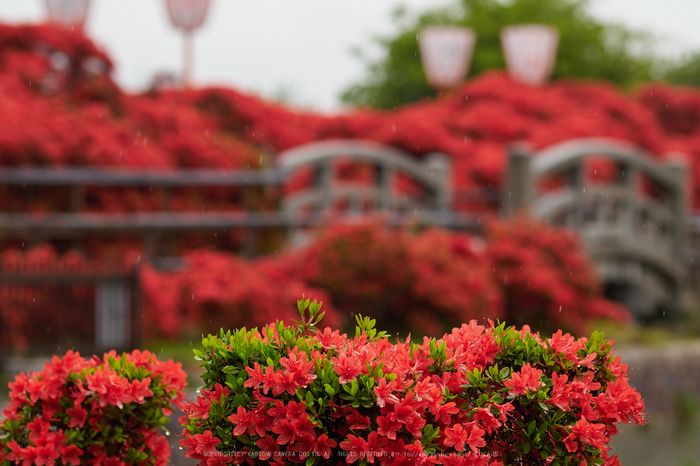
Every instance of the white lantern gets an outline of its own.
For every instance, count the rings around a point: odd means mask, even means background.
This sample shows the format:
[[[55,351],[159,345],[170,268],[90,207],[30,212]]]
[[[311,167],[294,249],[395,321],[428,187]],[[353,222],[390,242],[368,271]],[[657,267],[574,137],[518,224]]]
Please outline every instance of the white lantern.
[[[513,79],[532,85],[542,85],[547,83],[553,71],[559,42],[559,34],[556,28],[550,26],[533,24],[529,25],[511,26],[504,28],[501,33],[501,41],[507,68],[509,73]]]
[[[45,2],[50,22],[66,27],[75,27],[82,28],[86,20],[90,2],[90,0],[45,0]]]
[[[423,67],[428,83],[433,87],[439,90],[444,90],[452,88],[461,82],[467,73],[471,61],[476,40],[476,36],[472,29],[448,26],[432,26],[424,29],[418,34],[419,45]]]
[[[169,16],[172,24],[177,28],[182,30],[184,34],[184,45],[183,74],[182,78],[184,87],[187,88],[191,86],[193,69],[193,53],[192,36],[194,31],[203,25],[210,4],[210,0],[165,0]]]
[[[166,4],[171,22],[174,26],[186,32],[190,32],[202,26],[205,19],[209,6],[209,0],[166,0]]]

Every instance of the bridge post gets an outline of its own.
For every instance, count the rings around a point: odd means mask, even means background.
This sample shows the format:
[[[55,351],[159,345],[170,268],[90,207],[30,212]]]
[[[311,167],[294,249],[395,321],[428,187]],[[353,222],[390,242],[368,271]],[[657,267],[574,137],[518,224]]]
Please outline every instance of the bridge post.
[[[666,165],[668,171],[677,182],[677,191],[670,193],[671,199],[670,198],[671,207],[673,211],[675,224],[673,228],[674,236],[674,241],[673,245],[675,257],[683,261],[685,257],[687,205],[687,169],[686,165],[678,155],[672,153]]]
[[[452,180],[450,179],[451,171],[451,164],[447,155],[440,153],[432,153],[428,155],[426,163],[426,169],[430,172],[431,176],[441,181],[436,189],[435,195],[436,209],[443,212],[451,210],[452,192]]]
[[[532,150],[529,144],[522,142],[510,146],[509,161],[506,178],[505,191],[502,202],[502,212],[505,217],[512,217],[520,210],[529,208],[531,204],[534,190],[531,169],[531,156]]]
[[[391,209],[393,206],[391,201],[392,197],[392,183],[394,176],[394,172],[386,166],[379,164],[376,165],[377,175],[377,183],[379,187],[380,193],[377,205],[378,209]]]
[[[333,160],[327,159],[319,162],[315,168],[315,183],[320,194],[318,210],[322,212],[327,210],[332,207],[333,198],[332,197],[332,187],[335,174],[334,173]]]

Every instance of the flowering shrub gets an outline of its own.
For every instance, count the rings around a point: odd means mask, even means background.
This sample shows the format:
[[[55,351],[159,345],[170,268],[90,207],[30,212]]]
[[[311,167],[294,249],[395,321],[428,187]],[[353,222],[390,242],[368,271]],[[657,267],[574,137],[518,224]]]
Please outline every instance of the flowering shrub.
[[[200,465],[239,464],[304,464],[455,465],[618,465],[617,457],[608,454],[610,438],[617,433],[619,423],[644,424],[644,404],[639,394],[627,384],[627,366],[612,354],[612,343],[598,334],[578,340],[559,331],[550,338],[501,324],[478,325],[474,320],[437,339],[424,338],[423,342],[398,341],[393,345],[369,318],[359,318],[354,338],[330,329],[318,330],[320,304],[299,301],[302,322],[287,327],[281,322],[256,330],[220,331],[203,339],[203,351],[194,351],[206,371],[201,375],[205,385],[198,398],[187,405],[182,419],[185,455],[200,460]]]
[[[578,240],[567,231],[524,219],[513,223],[491,222],[485,244],[465,234],[433,229],[411,234],[401,229],[390,229],[378,222],[331,227],[324,231],[306,248],[248,262],[227,253],[203,251],[186,254],[186,267],[176,272],[162,273],[145,266],[141,281],[146,299],[145,316],[150,333],[176,337],[186,328],[205,332],[222,327],[259,326],[276,319],[288,321],[293,317],[288,310],[302,292],[330,303],[326,318],[329,325],[345,327],[352,322],[351,314],[368,314],[393,334],[399,332],[435,336],[471,319],[492,318],[521,326],[526,324],[540,331],[561,328],[579,335],[586,334],[591,323],[604,318],[625,324],[631,320],[628,310],[603,298],[601,285]]]
[[[141,280],[145,301],[145,328],[149,337],[157,336],[178,337],[184,332],[200,335],[222,327],[235,327],[249,325],[259,325],[277,319],[288,319],[294,316],[290,311],[297,297],[303,293],[326,297],[326,293],[291,277],[280,278],[274,271],[259,267],[234,255],[209,251],[193,251],[184,256],[186,267],[176,272],[159,272],[147,265],[142,269]],[[339,318],[336,312],[329,308],[328,317],[332,323],[338,324]]]
[[[416,332],[422,335],[437,335],[462,322],[486,316],[496,319],[502,317],[500,295],[492,280],[490,266],[474,245],[474,239],[469,236],[436,229],[410,234],[401,229],[390,229],[377,221],[352,225],[331,227],[321,233],[313,243],[303,250],[278,259],[290,277],[298,277],[313,287],[323,289],[329,293],[334,307],[357,314],[362,313],[376,319],[382,327],[393,332]]]
[[[183,403],[186,374],[181,369],[180,363],[158,361],[153,353],[136,351],[119,356],[113,351],[101,358],[84,359],[77,353],[69,350],[62,359],[54,355],[52,362],[46,364],[43,372],[28,374],[20,373],[10,385],[10,400],[4,411],[5,420],[0,424],[0,464],[4,466],[15,465],[80,465],[85,464],[119,466],[136,464],[141,465],[166,465],[170,452],[167,440],[159,432],[159,428],[165,425],[173,407]]]

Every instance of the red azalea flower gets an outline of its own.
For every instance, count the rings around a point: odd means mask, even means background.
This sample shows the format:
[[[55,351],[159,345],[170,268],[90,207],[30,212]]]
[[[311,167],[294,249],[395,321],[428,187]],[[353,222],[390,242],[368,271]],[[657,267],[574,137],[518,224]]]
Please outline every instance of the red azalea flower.
[[[197,434],[193,436],[194,440],[198,443],[195,448],[196,453],[203,455],[210,454],[216,452],[216,447],[222,441],[218,438],[213,436],[212,432],[210,430],[206,430],[203,434]]]
[[[87,410],[83,409],[80,405],[76,404],[74,408],[70,408],[65,411],[69,418],[68,428],[81,427],[84,425],[88,415]]]
[[[229,464],[233,462],[233,457],[226,455],[216,455],[207,457],[206,466],[218,466],[226,464]]]
[[[46,422],[41,418],[36,418],[27,424],[27,429],[29,432],[29,440],[35,444],[45,443],[45,438],[48,433],[50,428],[50,423]],[[42,441],[38,440],[42,439]]]
[[[269,435],[265,435],[264,437],[256,441],[256,445],[259,449],[260,447],[259,458],[261,461],[265,461],[271,457],[277,452],[279,451],[279,444],[273,437]]]
[[[289,420],[285,418],[275,424],[272,430],[274,433],[278,434],[277,441],[280,445],[284,445],[288,443],[294,443],[296,436],[297,429],[293,421],[289,421]]]
[[[387,446],[388,442],[386,438],[377,434],[377,432],[371,432],[368,437],[367,442],[367,459],[369,463],[374,463],[375,458],[380,458],[380,462],[385,455],[385,447]]]
[[[204,420],[208,419],[209,415],[209,411],[211,407],[211,400],[200,395],[198,398],[187,406],[188,414],[190,418]]]
[[[387,384],[386,377],[383,377],[379,379],[376,387],[374,387],[374,392],[376,396],[377,404],[380,408],[385,406],[387,402],[394,404],[399,402],[399,398],[391,393],[395,390],[396,385],[395,380],[393,380]]]
[[[528,390],[535,391],[545,385],[540,379],[542,376],[542,371],[538,369],[533,368],[530,363],[526,363],[519,372],[515,372],[511,374],[511,379],[503,382],[505,386],[510,389],[509,396],[527,395]]]
[[[148,397],[153,396],[153,392],[148,388],[150,384],[151,380],[149,377],[145,377],[142,381],[134,380],[131,384],[130,395],[133,401],[139,404],[143,404],[145,402],[145,398]]]
[[[101,466],[127,466],[121,461],[120,461],[118,457],[114,456],[104,458],[101,462]]]
[[[228,418],[236,427],[234,428],[233,435],[236,436],[243,435],[250,428],[252,431],[252,425],[251,421],[253,417],[253,413],[247,412],[244,407],[240,406],[237,409],[237,414],[231,414]]]
[[[349,434],[346,440],[340,443],[340,447],[344,450],[348,452],[346,459],[347,463],[353,463],[361,459],[365,458],[368,450],[368,443],[363,438],[359,437]]]
[[[314,447],[314,451],[324,458],[329,460],[331,453],[331,449],[337,447],[337,442],[334,441],[328,438],[327,434],[321,434],[316,440]]]
[[[45,444],[47,445],[38,446],[36,449],[36,455],[34,460],[34,464],[38,466],[53,466],[56,459],[60,457],[60,453],[55,449],[53,444]]]
[[[346,353],[341,353],[338,357],[334,358],[333,363],[334,370],[339,376],[339,382],[343,384],[350,382],[363,372],[359,361],[355,355],[348,356]]]
[[[65,465],[70,465],[80,466],[80,457],[83,453],[83,450],[79,449],[76,445],[70,445],[62,447],[60,452],[62,459],[62,463]]]
[[[386,416],[377,416],[377,422],[378,426],[377,431],[379,434],[384,436],[390,439],[395,440],[397,437],[396,433],[403,427],[401,423]]]

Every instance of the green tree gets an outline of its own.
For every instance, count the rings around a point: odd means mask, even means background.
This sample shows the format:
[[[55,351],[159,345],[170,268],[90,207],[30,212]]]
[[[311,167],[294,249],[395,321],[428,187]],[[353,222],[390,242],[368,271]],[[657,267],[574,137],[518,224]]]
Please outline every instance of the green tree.
[[[663,75],[663,79],[673,84],[687,86],[693,86],[700,87],[700,50],[686,55],[676,61],[669,64]]]
[[[485,70],[504,67],[499,35],[502,28],[507,25],[531,23],[544,23],[557,27],[561,36],[554,78],[567,77],[608,80],[625,87],[650,78],[655,62],[650,46],[652,37],[647,33],[629,30],[619,25],[602,22],[588,14],[588,0],[458,0],[456,5],[426,12],[416,17],[411,17],[403,10],[396,11],[395,18],[400,30],[396,36],[376,39],[385,53],[383,58],[376,62],[366,61],[367,77],[362,83],[354,84],[342,94],[342,101],[347,104],[387,109],[435,95],[425,80],[418,51],[417,34],[425,26],[437,24],[463,25],[471,28],[477,33],[477,42],[469,75],[477,75]]]

